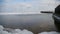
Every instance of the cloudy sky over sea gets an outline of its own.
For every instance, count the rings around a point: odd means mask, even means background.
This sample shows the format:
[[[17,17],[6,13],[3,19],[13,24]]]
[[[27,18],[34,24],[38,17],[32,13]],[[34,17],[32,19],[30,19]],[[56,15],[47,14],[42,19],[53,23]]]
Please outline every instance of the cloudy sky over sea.
[[[1,6],[0,12],[9,13],[40,13],[40,11],[54,11],[54,8],[58,5],[60,1],[58,0],[0,0],[0,8]]]

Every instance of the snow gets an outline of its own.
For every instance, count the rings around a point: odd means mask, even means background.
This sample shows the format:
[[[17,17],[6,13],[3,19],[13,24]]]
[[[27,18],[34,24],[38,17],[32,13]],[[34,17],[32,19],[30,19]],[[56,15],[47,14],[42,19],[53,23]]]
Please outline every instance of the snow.
[[[32,32],[25,29],[21,30],[19,29],[15,29],[10,32],[9,32],[3,29],[5,28],[1,25],[0,26],[0,34],[34,34]],[[8,29],[7,28],[7,30],[8,30]],[[10,30],[11,30],[11,29],[10,28]]]
[[[4,28],[1,24],[0,26],[0,30],[3,30]]]
[[[22,34],[26,33],[27,34],[34,34],[32,32],[25,29],[22,31]]]
[[[37,34],[60,34],[60,33],[53,31],[49,32],[42,32]]]
[[[13,30],[10,28],[6,28],[6,30],[3,29],[5,29],[1,24],[0,27],[0,34],[32,34],[34,33],[25,29],[21,30],[22,29],[13,29]],[[60,34],[60,33],[53,31],[49,32],[42,32],[37,34]],[[10,32],[10,30],[11,30],[11,31]],[[8,31],[9,31],[9,32],[8,33]]]

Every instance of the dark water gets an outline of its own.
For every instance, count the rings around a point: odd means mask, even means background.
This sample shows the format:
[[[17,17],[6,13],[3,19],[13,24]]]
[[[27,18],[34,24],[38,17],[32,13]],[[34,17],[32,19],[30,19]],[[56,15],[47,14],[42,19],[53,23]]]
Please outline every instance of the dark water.
[[[35,33],[45,31],[56,31],[54,24],[54,22],[52,18],[52,14],[16,14],[14,15],[0,15],[0,24],[4,26],[5,27],[10,28],[14,28],[27,29]]]

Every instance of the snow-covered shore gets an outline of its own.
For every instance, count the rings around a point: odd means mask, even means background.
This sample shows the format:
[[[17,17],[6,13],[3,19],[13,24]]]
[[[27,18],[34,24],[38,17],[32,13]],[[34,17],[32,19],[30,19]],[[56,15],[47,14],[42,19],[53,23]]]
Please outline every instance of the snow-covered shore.
[[[34,34],[32,32],[25,29],[24,30],[20,30],[20,29],[14,29],[13,31],[12,29],[3,30],[6,29],[2,25],[0,25],[0,34]],[[11,30],[10,32],[8,32],[9,30]],[[7,30],[8,30],[8,31]]]
[[[34,34],[34,33],[25,29],[21,30],[22,29],[17,29],[5,28],[1,25],[0,26],[0,34]],[[53,31],[49,32],[42,32],[37,34],[60,34],[60,33]]]

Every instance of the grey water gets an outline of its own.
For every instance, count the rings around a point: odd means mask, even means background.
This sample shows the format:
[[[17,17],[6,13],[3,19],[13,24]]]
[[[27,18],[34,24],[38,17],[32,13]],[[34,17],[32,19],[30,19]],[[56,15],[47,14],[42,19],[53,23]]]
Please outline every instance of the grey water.
[[[14,28],[27,29],[31,31],[36,33],[36,32],[49,31],[56,31],[56,29],[54,25],[54,21],[52,17],[52,14],[14,14],[16,15],[12,14],[10,15],[0,15],[0,25],[2,25],[7,28]]]

